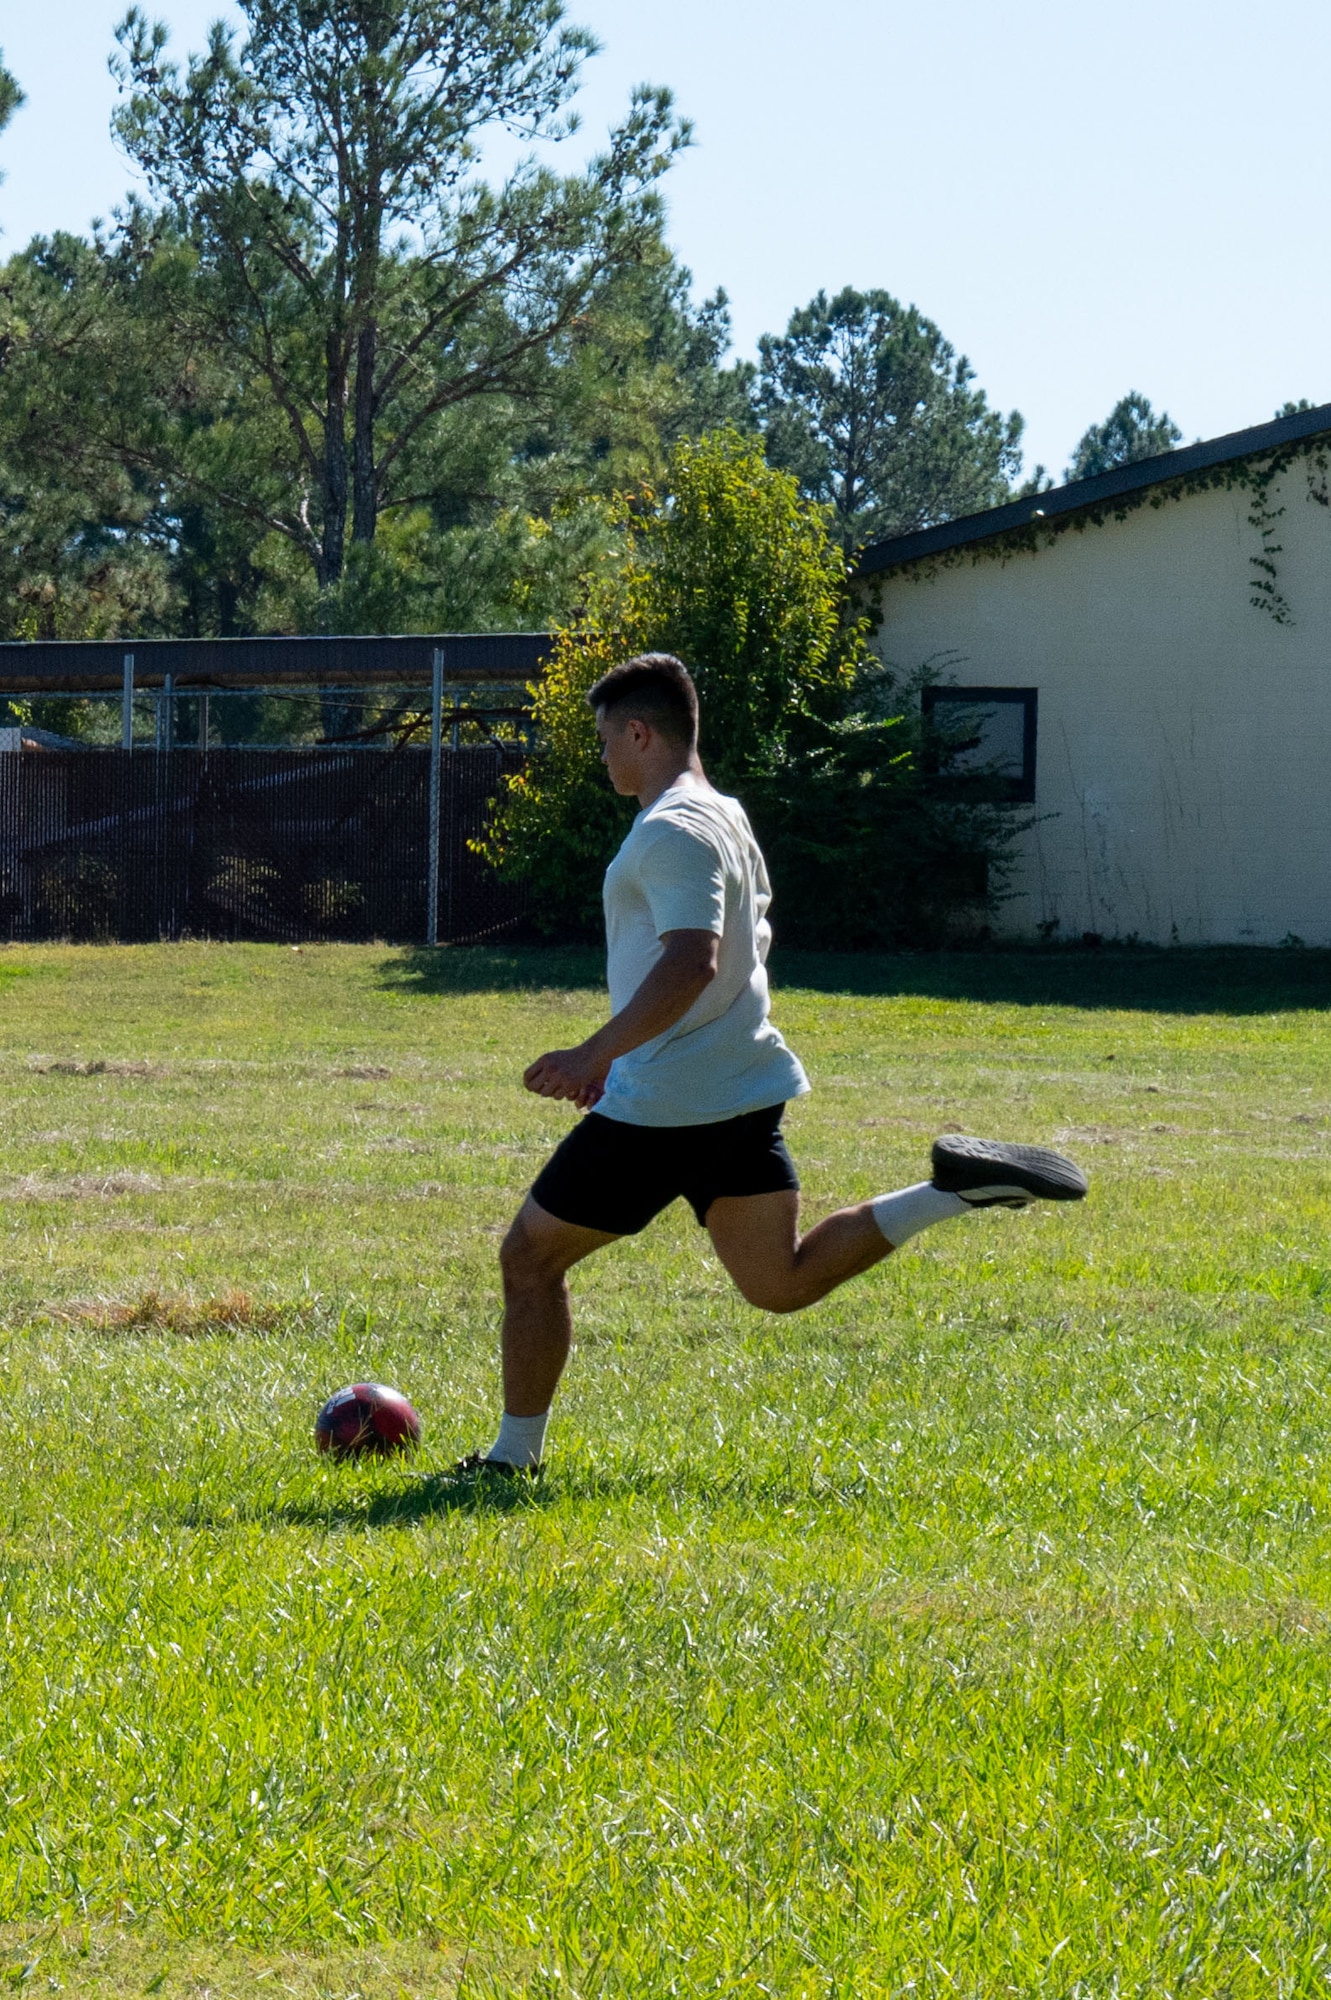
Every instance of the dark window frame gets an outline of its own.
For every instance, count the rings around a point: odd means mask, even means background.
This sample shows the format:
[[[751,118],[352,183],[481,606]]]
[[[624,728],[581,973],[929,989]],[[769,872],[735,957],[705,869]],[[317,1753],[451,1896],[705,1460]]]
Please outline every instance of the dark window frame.
[[[925,769],[937,789],[949,795],[996,803],[1034,803],[1036,796],[1036,771],[1038,728],[1038,688],[1028,687],[935,684],[923,688],[921,696],[925,735]],[[941,769],[937,739],[930,726],[937,708],[964,703],[988,706],[1019,703],[1023,705],[1022,770],[1020,777],[1007,777],[994,773],[947,772]]]

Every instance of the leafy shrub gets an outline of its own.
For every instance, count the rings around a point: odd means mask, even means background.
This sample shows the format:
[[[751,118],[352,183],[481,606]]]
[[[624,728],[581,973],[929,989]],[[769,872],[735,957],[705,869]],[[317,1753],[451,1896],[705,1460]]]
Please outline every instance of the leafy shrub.
[[[795,478],[768,465],[757,441],[727,427],[675,448],[663,487],[620,499],[612,512],[617,546],[590,581],[586,612],[576,629],[559,632],[546,674],[531,689],[540,752],[508,778],[480,850],[499,869],[532,884],[543,928],[593,933],[599,924],[601,875],[634,813],[606,784],[586,692],[605,671],[638,651],[667,650],[685,659],[695,677],[702,707],[701,752],[712,782],[743,797],[768,856],[782,937],[814,945],[932,941],[988,905],[997,889],[1009,823],[1001,811],[946,801],[930,791],[921,756],[918,684],[885,670],[868,649],[869,623],[850,609],[848,560],[828,534],[824,510],[801,499]]]
[[[938,945],[981,934],[1004,889],[1013,836],[1024,823],[1008,807],[943,793],[927,775],[920,692],[932,676],[927,668],[905,674],[875,662],[862,668],[841,716],[805,730],[796,755],[749,781],[744,797],[766,855],[779,907],[780,936],[789,942],[820,949]],[[947,744],[932,745],[946,768]]]

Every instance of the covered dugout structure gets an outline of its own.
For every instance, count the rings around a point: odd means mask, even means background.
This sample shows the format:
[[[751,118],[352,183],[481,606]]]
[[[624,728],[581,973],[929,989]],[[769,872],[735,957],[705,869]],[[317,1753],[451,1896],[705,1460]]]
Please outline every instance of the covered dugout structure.
[[[306,941],[383,939],[434,944],[512,933],[528,914],[522,892],[497,878],[470,849],[505,774],[528,756],[528,684],[539,675],[549,642],[543,634],[0,643],[0,698],[12,704],[80,696],[107,704],[96,743],[78,743],[17,723],[0,731],[0,940],[152,941],[190,936]],[[318,741],[236,741],[235,711],[256,696],[282,696],[317,726]]]

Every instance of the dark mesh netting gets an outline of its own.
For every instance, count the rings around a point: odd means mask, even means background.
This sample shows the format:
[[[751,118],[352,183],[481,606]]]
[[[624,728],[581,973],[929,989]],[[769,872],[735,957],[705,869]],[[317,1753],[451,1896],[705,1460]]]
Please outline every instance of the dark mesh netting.
[[[423,940],[427,935],[430,768],[429,750],[408,746],[393,750],[26,751],[0,755],[0,937],[10,941],[50,939],[144,941],[192,936],[289,941]],[[447,749],[441,758],[438,939],[455,942],[517,928],[527,907],[521,890],[499,880],[466,843],[480,833],[504,771],[520,767],[524,753],[517,746],[482,745]]]

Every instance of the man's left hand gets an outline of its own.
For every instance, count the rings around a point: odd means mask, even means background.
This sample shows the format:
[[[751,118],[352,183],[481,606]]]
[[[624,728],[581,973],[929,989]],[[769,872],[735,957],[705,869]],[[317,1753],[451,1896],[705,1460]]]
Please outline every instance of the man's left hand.
[[[537,1058],[524,1073],[523,1082],[528,1090],[548,1098],[569,1101],[584,1111],[592,1108],[603,1094],[611,1061],[583,1045],[570,1049],[550,1051]]]

